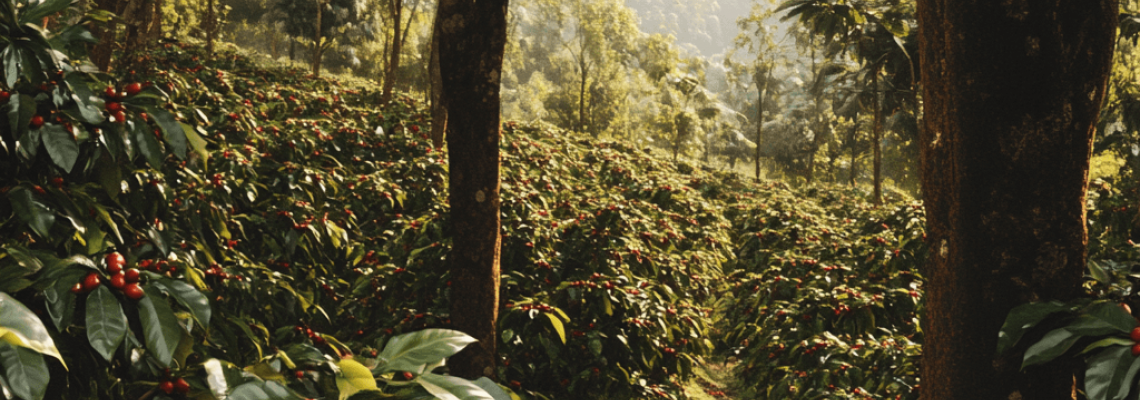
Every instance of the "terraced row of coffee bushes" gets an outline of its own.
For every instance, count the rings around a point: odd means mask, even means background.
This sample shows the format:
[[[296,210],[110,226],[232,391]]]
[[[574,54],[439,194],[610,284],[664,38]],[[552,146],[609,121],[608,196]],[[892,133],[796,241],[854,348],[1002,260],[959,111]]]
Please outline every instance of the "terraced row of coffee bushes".
[[[916,270],[925,257],[922,208],[919,203],[898,201],[879,208],[868,203],[856,192],[840,189],[791,190],[776,182],[755,195],[740,199],[726,214],[736,234],[736,257],[726,267],[728,289],[718,309],[724,316],[716,328],[726,336],[720,354],[739,360],[737,377],[748,385],[737,390],[742,398],[779,399],[818,398],[917,399],[918,379],[917,363],[921,352],[922,335],[918,325],[923,280]]]
[[[47,361],[47,370],[21,371],[49,388],[42,398],[85,398],[94,392],[108,398],[221,397],[242,384],[255,384],[268,398],[327,397],[351,388],[338,381],[346,358],[375,366],[386,341],[401,333],[448,326],[446,156],[425,141],[427,116],[407,97],[379,107],[377,93],[308,77],[301,70],[262,67],[239,54],[225,53],[209,58],[195,47],[167,46],[153,52],[125,77],[101,76],[72,90],[102,92],[98,122],[82,125],[90,134],[73,138],[79,154],[75,170],[63,170],[51,146],[25,158],[26,170],[2,179],[7,196],[0,206],[6,221],[0,270],[21,278],[2,289],[39,314],[66,364]],[[529,398],[680,397],[677,383],[712,345],[707,333],[708,302],[722,265],[731,255],[718,207],[693,188],[702,182],[623,144],[572,140],[560,132],[507,125],[504,136],[502,368],[498,371],[505,385]],[[121,253],[125,270],[140,270],[147,305],[133,306],[133,295],[83,286],[88,274],[104,286],[119,278],[101,259]],[[403,376],[388,374],[379,378],[396,386]],[[9,386],[16,375],[5,367]],[[243,369],[258,378],[240,377]]]

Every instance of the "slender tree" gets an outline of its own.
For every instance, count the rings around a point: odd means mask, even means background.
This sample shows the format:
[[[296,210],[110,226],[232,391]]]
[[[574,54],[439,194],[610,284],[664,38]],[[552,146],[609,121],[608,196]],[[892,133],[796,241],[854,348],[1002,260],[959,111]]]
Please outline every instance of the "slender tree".
[[[857,150],[856,146],[858,134],[858,130],[860,123],[858,116],[858,112],[857,111],[852,119],[853,123],[849,137],[850,156],[849,175],[849,185],[853,187],[856,186],[856,180],[857,176],[856,172],[857,158]]]
[[[322,53],[322,49],[323,27],[322,22],[324,2],[320,0],[316,0],[316,19],[314,27],[314,35],[312,59],[311,64],[313,76],[319,78],[321,65]]]
[[[883,120],[882,103],[882,94],[879,88],[879,76],[878,69],[871,70],[871,87],[873,98],[873,120],[871,144],[873,151],[873,202],[877,205],[882,205],[882,151],[881,147],[882,139]]]
[[[450,188],[451,226],[454,245],[449,256],[451,287],[451,317],[453,326],[479,340],[448,361],[452,374],[471,379],[483,376],[494,377],[497,335],[495,329],[498,311],[500,236],[500,92],[501,74],[506,38],[508,0],[441,0],[438,11],[440,31],[439,55],[443,84],[443,101],[449,112],[448,145],[450,164]]]
[[[206,35],[206,52],[208,56],[212,56],[214,52],[214,46],[216,39],[218,27],[218,23],[216,15],[215,0],[207,0],[206,10],[202,24]]]
[[[994,357],[999,330],[1010,309],[1021,302],[1070,299],[1080,295],[1087,253],[1085,202],[1092,139],[1110,70],[1119,9],[1116,0],[1078,0],[1001,2],[989,0],[918,0],[919,48],[925,113],[921,135],[921,164],[930,253],[924,272],[927,278],[921,394],[923,399],[1074,399],[1075,391],[1070,366],[1060,365],[1020,370],[1021,357]]]
[[[403,40],[401,33],[401,28],[403,5],[403,0],[390,0],[390,15],[393,22],[393,33],[392,46],[390,46],[390,58],[386,69],[382,91],[381,103],[386,103],[390,100],[400,62],[400,54],[402,50]]]
[[[754,75],[754,80],[758,89],[758,106],[756,142],[754,161],[755,174],[754,179],[759,182],[761,174],[760,162],[761,156],[761,144],[763,137],[763,124],[765,119],[764,115],[765,99],[767,95],[769,84],[772,78],[772,71],[775,67],[769,63],[760,65]]]
[[[439,63],[439,57],[440,15],[438,9],[432,27],[431,52],[429,64],[430,71],[431,111],[432,115],[431,138],[433,147],[441,149],[444,144],[444,140],[447,124],[447,110],[442,101],[442,75]]]

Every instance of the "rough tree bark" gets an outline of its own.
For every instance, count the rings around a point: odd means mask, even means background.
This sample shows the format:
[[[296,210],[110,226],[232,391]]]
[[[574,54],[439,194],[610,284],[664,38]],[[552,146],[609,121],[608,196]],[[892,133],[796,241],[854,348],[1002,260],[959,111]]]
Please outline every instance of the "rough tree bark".
[[[920,137],[922,178],[931,252],[924,271],[927,278],[921,394],[923,399],[1074,399],[1074,379],[1067,365],[1032,368],[1020,374],[1021,357],[994,358],[998,332],[1010,308],[1025,302],[1078,297],[1087,255],[1085,204],[1089,159],[1094,130],[1110,70],[1119,9],[1116,0],[999,1],[985,0],[918,0],[918,14],[925,125]]]
[[[382,104],[386,103],[390,100],[400,62],[400,54],[402,50],[401,28],[403,4],[403,0],[391,0],[390,4],[394,30],[389,62],[386,69],[381,99]]]
[[[872,145],[873,157],[873,202],[877,205],[882,205],[882,172],[881,174],[882,157],[881,144],[882,140],[883,118],[881,94],[878,83],[879,71],[877,67],[872,73],[871,84],[874,96],[873,107]]]
[[[94,37],[98,38],[99,42],[92,46],[89,52],[92,63],[97,66],[100,70],[106,72],[110,70],[112,55],[116,43],[117,29],[117,25],[113,20],[105,24],[96,24],[91,27],[91,31]],[[118,14],[121,12],[126,2],[118,0],[96,0],[96,8]]]
[[[137,55],[148,47],[154,38],[151,34],[151,26],[156,15],[155,11],[156,1],[152,0],[128,0],[126,6],[120,15],[125,22],[125,39],[121,57],[118,68],[125,69],[139,61]]]
[[[431,46],[431,59],[429,63],[431,88],[431,109],[432,117],[431,138],[433,146],[438,149],[444,145],[444,139],[447,126],[447,110],[442,101],[442,78],[439,60],[439,40],[441,23],[440,20],[440,14],[437,10],[433,26],[433,30]]]
[[[441,0],[439,6],[440,35],[439,52],[443,84],[443,101],[449,112],[448,145],[450,164],[450,188],[451,226],[454,246],[449,256],[451,285],[451,318],[453,327],[479,340],[449,360],[452,374],[469,379],[494,376],[497,338],[495,327],[499,305],[500,205],[500,83],[506,36],[507,0]]]

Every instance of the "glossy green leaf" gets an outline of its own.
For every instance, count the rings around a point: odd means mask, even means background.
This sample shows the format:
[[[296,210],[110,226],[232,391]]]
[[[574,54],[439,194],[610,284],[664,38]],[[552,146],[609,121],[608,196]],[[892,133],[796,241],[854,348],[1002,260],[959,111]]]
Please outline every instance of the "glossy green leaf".
[[[227,398],[227,400],[301,400],[302,398],[281,384],[274,381],[253,381],[237,386]]]
[[[91,90],[84,74],[70,73],[72,74],[65,74],[64,80],[72,91],[78,113],[78,119],[89,124],[101,124],[105,119],[101,110],[105,109],[105,101],[100,97],[95,95]]]
[[[166,278],[153,281],[153,284],[163,289],[175,300],[181,305],[190,311],[193,317],[201,326],[205,327],[209,326],[212,311],[207,297],[191,285],[182,281]]]
[[[27,249],[18,245],[12,245],[5,248],[6,252],[17,262],[17,266],[21,268],[22,270],[18,276],[26,276],[40,271],[43,267],[43,263]],[[18,277],[13,275],[6,275],[10,277]]]
[[[1004,353],[1018,342],[1025,332],[1050,315],[1070,309],[1069,307],[1060,302],[1045,302],[1043,303],[1029,303],[1020,305],[1013,308],[1007,316],[1005,321],[999,333],[998,345],[997,350],[999,354]]]
[[[158,124],[162,131],[164,140],[171,150],[178,158],[183,160],[187,159],[187,154],[188,144],[186,131],[170,112],[158,107],[146,107],[148,114]]]
[[[161,146],[154,135],[146,124],[133,120],[128,120],[127,124],[131,135],[131,139],[140,152],[151,166],[156,169],[162,169],[162,162],[164,158],[164,154]]]
[[[143,328],[147,350],[158,362],[161,366],[170,367],[173,359],[173,354],[177,347],[184,332],[172,310],[157,288],[150,285],[144,286],[145,296],[138,301],[139,314]]]
[[[209,153],[206,148],[207,143],[194,129],[185,123],[181,123],[181,125],[185,134],[188,144],[193,151],[198,155],[200,159],[204,161],[209,159]]]
[[[441,400],[494,400],[494,398],[484,390],[473,382],[457,377],[441,375],[430,373],[426,373],[415,378],[415,381],[421,385],[429,392]]]
[[[481,377],[473,381],[473,383],[481,388],[495,400],[512,400],[511,396],[501,387],[498,384],[486,377]]]
[[[392,337],[378,357],[381,362],[376,368],[377,374],[392,371],[406,371],[420,374],[427,365],[436,363],[455,354],[468,345],[478,340],[458,331],[443,329],[426,329],[419,331]]]
[[[1129,392],[1135,384],[1137,372],[1140,371],[1140,357],[1131,357],[1131,362],[1128,367],[1128,368],[1120,382],[1121,383],[1113,398],[1117,400],[1121,400],[1125,399]]]
[[[1079,354],[1083,355],[1097,349],[1110,346],[1128,346],[1130,347],[1135,344],[1130,338],[1114,337],[1108,337],[1091,343],[1084,348]]]
[[[20,59],[19,53],[16,46],[6,46],[2,55],[4,60],[5,82],[7,87],[11,88],[15,86],[15,84],[19,77]],[[12,132],[20,132],[13,128]]]
[[[106,361],[110,362],[115,352],[127,332],[127,320],[118,300],[105,285],[101,285],[88,295],[86,302],[86,331],[89,342],[92,346]]]
[[[39,235],[45,238],[49,236],[50,230],[55,221],[55,215],[49,208],[34,199],[33,194],[31,190],[22,186],[11,189],[8,193],[8,197],[18,217],[26,223]]]
[[[26,400],[43,400],[50,379],[49,372],[42,355],[23,347],[14,346],[8,343],[0,342],[0,367],[3,367],[9,385],[16,396]]]
[[[78,158],[79,154],[79,145],[68,131],[61,125],[48,123],[42,127],[42,141],[50,157],[54,163],[66,172],[70,173]]]
[[[1136,357],[1131,356],[1129,346],[1114,346],[1098,352],[1088,359],[1087,363],[1088,367],[1085,376],[1085,391],[1089,400],[1119,400],[1124,396],[1116,396],[1122,390],[1121,386],[1131,386],[1132,382],[1125,383],[1124,379],[1137,361]],[[1123,389],[1127,393],[1127,388]]]
[[[55,345],[53,340],[43,323],[34,313],[21,303],[10,296],[6,293],[0,292],[0,342],[5,342],[15,346],[24,347],[45,355],[51,356],[58,359],[66,368],[66,364]]]
[[[59,273],[57,279],[48,286],[43,292],[47,306],[47,310],[51,319],[57,330],[62,331],[73,323],[76,306],[76,294],[69,290],[86,275],[87,271],[80,268],[66,268],[63,272]]]
[[[1102,301],[1091,304],[1085,311],[1087,314],[1100,319],[1108,323],[1116,328],[1116,332],[1123,333],[1129,333],[1137,324],[1137,320],[1133,317],[1115,302],[1111,301]]]
[[[1065,353],[1080,337],[1072,332],[1064,328],[1059,328],[1049,332],[1038,342],[1029,347],[1024,355],[1021,369],[1034,365],[1047,362]]]

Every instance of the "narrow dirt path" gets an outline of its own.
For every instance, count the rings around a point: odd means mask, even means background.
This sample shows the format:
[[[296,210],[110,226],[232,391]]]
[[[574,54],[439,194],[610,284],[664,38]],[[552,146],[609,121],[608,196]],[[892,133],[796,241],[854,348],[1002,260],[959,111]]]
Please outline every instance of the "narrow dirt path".
[[[732,360],[726,364],[724,360],[708,358],[705,365],[696,366],[693,378],[684,387],[692,400],[714,400],[737,399],[733,389],[736,383],[732,371],[737,362]]]

